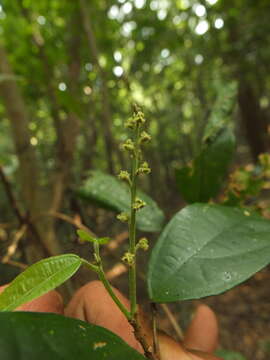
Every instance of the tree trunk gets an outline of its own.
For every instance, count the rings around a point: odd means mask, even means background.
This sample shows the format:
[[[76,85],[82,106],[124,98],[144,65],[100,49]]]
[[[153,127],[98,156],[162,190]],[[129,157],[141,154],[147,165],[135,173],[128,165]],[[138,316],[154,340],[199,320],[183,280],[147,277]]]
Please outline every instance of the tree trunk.
[[[10,67],[5,49],[0,44],[0,72],[6,76],[8,80],[0,82],[0,90],[4,105],[10,122],[12,134],[17,156],[19,161],[19,173],[22,196],[26,212],[28,213],[31,220],[36,226],[41,243],[36,241],[32,237],[27,244],[26,251],[27,258],[30,263],[39,260],[45,256],[59,253],[60,248],[56,241],[51,241],[47,236],[47,232],[51,225],[52,220],[44,218],[41,214],[47,211],[46,205],[48,196],[44,192],[40,185],[40,171],[35,150],[32,146],[30,142],[31,135],[29,129],[29,117],[19,88],[17,84],[15,75]]]
[[[111,108],[109,98],[109,92],[107,86],[106,74],[104,72],[100,64],[99,59],[99,52],[91,20],[90,10],[85,0],[80,0],[80,9],[82,20],[84,30],[87,37],[88,44],[90,49],[93,61],[97,68],[101,81],[101,93],[103,110],[102,111],[102,116],[103,120],[101,124],[103,129],[104,139],[107,158],[108,164],[108,169],[110,173],[114,173],[113,151],[117,154],[121,167],[125,163],[121,152],[116,145],[113,136],[111,126],[112,128],[112,121]]]
[[[239,86],[238,99],[241,115],[242,121],[253,158],[256,162],[258,155],[269,150],[269,142],[267,146],[267,119],[260,107],[259,101],[252,87],[243,77],[240,81]]]

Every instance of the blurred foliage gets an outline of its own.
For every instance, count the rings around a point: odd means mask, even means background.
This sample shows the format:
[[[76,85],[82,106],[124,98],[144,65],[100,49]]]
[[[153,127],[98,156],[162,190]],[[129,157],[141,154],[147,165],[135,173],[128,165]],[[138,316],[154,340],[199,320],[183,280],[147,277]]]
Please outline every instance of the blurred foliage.
[[[257,164],[249,164],[238,168],[230,174],[229,181],[222,200],[226,205],[235,206],[243,206],[248,207],[251,209],[259,211],[263,216],[270,218],[270,201],[269,197],[270,185],[270,153],[266,153],[259,156]]]
[[[152,151],[157,152],[155,173],[173,181],[172,166],[176,163],[182,165],[189,161],[197,152],[204,127],[215,103],[217,94],[223,89],[230,95],[230,90],[223,84],[238,80],[242,74],[251,80],[263,108],[269,112],[269,82],[266,75],[269,64],[269,1],[261,0],[255,3],[240,1],[205,1],[201,3],[194,0],[173,1],[159,0],[147,1],[143,0],[115,1],[92,1],[89,5],[92,25],[99,53],[98,58],[102,71],[105,75],[111,109],[112,134],[118,142],[123,136],[121,128],[122,122],[129,114],[131,102],[136,101],[142,104],[147,115],[153,120],[150,129],[154,139]],[[103,105],[101,90],[102,75],[89,48],[80,17],[79,2],[64,3],[58,0],[36,2],[21,0],[11,1],[1,0],[0,25],[2,39],[8,51],[10,59],[31,114],[32,145],[36,147],[42,159],[44,170],[54,168],[54,148],[57,138],[53,122],[51,93],[52,89],[63,121],[71,109],[81,118],[82,131],[76,151],[76,166],[82,175],[91,162],[92,167],[106,169],[105,140],[101,124]],[[68,78],[68,66],[74,57],[78,58],[80,69],[78,76],[75,80],[77,89],[75,95],[71,90],[73,85]],[[9,130],[5,127],[0,133],[4,141]],[[0,107],[0,117],[5,120],[4,108]],[[119,167],[118,159],[114,155],[115,166]],[[71,44],[75,37],[76,45],[72,50]],[[1,156],[9,151],[1,148]]]
[[[241,354],[237,352],[230,351],[228,350],[221,349],[216,352],[216,355],[221,357],[225,360],[246,360],[246,357],[245,357]]]
[[[250,163],[250,155],[258,152],[263,141],[269,139],[269,129],[262,127],[263,131],[251,130],[240,97],[240,89],[253,100],[244,103],[254,118],[253,125],[260,124],[258,113],[265,119],[269,128],[270,104],[269,98],[270,30],[270,4],[268,0],[252,2],[229,0],[103,0],[63,2],[59,0],[41,0],[37,2],[26,0],[0,0],[0,45],[6,50],[13,74],[0,73],[0,86],[15,80],[20,90],[27,113],[29,136],[26,145],[36,152],[39,186],[43,192],[50,191],[57,175],[64,165],[69,169],[69,180],[62,182],[65,196],[59,210],[74,212],[74,192],[68,190],[80,188],[90,169],[117,173],[122,168],[127,168],[127,157],[119,152],[118,143],[126,138],[122,125],[129,116],[133,102],[139,103],[150,121],[149,130],[153,139],[146,155],[152,169],[152,176],[141,183],[142,188],[171,213],[182,205],[183,200],[192,201],[207,201],[215,196],[229,168],[232,148],[223,148],[226,165],[217,164],[214,158],[218,129],[228,126],[234,131],[236,138],[236,162]],[[19,156],[21,150],[16,149],[13,126],[1,96],[0,101],[0,161],[22,208],[28,211],[22,192],[20,161]],[[209,191],[205,199],[194,195],[193,184],[189,189],[190,173],[186,170],[185,186],[192,195],[175,196],[179,189],[175,176],[175,169],[189,169],[191,162],[198,164],[193,179],[196,186],[204,157],[208,157],[207,171],[212,172],[203,181]],[[13,220],[9,204],[1,186],[0,197],[1,222]],[[229,190],[227,202],[240,203],[239,196],[237,201],[232,199],[236,190]],[[75,117],[74,126],[66,132],[64,126],[68,124],[71,117]],[[87,208],[84,213],[86,221],[90,213]],[[246,133],[254,135],[253,143]],[[73,155],[65,160],[69,150]],[[79,134],[72,138],[72,130]],[[252,180],[253,189],[257,181]],[[50,199],[46,192],[45,199]],[[90,224],[94,226],[93,217]]]
[[[236,87],[234,82],[219,89],[216,101],[212,109],[208,122],[204,131],[199,154],[194,159],[189,165],[176,170],[176,181],[183,198],[188,202],[206,202],[217,195],[222,185],[233,156],[235,148],[235,138],[231,129],[232,125],[230,116],[235,103]]]

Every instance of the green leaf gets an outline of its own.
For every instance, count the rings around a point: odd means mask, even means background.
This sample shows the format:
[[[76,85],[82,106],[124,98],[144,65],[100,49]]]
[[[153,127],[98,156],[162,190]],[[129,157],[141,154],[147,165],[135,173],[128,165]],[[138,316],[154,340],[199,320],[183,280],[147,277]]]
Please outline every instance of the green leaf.
[[[206,202],[217,195],[221,187],[234,153],[235,145],[235,138],[232,129],[231,115],[235,104],[237,89],[237,82],[232,82],[225,84],[218,79],[215,86],[218,95],[214,104],[205,129],[201,148],[199,153],[191,163],[190,165],[176,170],[176,180],[180,192],[187,203],[201,202]]]
[[[77,229],[77,233],[81,240],[90,242],[94,243],[98,243],[102,245],[107,244],[110,240],[110,238],[108,237],[96,238],[92,237],[89,233],[83,230],[79,229],[78,231]]]
[[[0,295],[0,311],[11,311],[15,309],[19,306],[40,296],[60,285],[72,276],[79,268],[82,262],[82,260],[77,255],[69,254],[52,257],[39,261],[28,268],[14,279],[10,284]]]
[[[231,121],[231,117],[236,101],[238,86],[237,82],[233,81],[225,84],[221,81],[217,80],[215,87],[218,94],[214,104],[211,111],[204,133],[203,140],[205,142],[210,139],[210,140],[216,137],[217,133],[222,129],[227,128]]]
[[[99,206],[118,212],[128,212],[130,205],[130,197],[129,190],[126,184],[120,181],[114,177],[98,171],[91,171],[92,176],[85,181],[81,188],[78,189],[77,194],[84,199],[95,203]],[[156,232],[161,231],[164,220],[164,216],[162,210],[160,210],[155,202],[148,196],[140,191],[138,191],[138,197],[142,199],[148,205],[137,213],[137,225],[138,229],[148,232]]]
[[[201,152],[190,165],[176,170],[176,179],[179,190],[185,200],[190,203],[197,202],[206,202],[211,198],[215,197],[221,188],[225,176],[233,156],[235,145],[235,138],[231,130],[227,129],[223,129],[213,138],[208,140],[204,145]]]
[[[104,328],[86,323],[82,321],[53,314],[22,312],[15,312],[13,313],[0,313],[0,356],[1,360],[9,360],[13,359],[28,360],[57,360],[61,359],[70,360],[78,359],[83,360],[118,360],[122,359],[137,360],[146,359],[117,336]]]
[[[89,242],[97,242],[97,239],[93,237],[87,232],[83,230],[79,229],[78,231],[77,229],[77,234],[81,240]]]
[[[270,261],[270,221],[237,208],[232,208],[220,205],[192,204],[176,214],[165,228],[155,246],[150,259],[148,277],[148,289],[150,297],[154,302],[169,302],[190,299],[195,299],[221,293],[242,282],[267,265]]]
[[[110,238],[108,237],[103,237],[101,238],[97,238],[98,243],[102,245],[105,244],[107,244],[110,240]]]

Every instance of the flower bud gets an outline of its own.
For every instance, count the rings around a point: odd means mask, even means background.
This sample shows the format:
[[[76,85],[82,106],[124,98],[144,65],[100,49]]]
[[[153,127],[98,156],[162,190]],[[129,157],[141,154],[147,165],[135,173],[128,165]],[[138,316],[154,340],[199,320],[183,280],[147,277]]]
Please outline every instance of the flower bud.
[[[133,118],[136,124],[141,125],[143,125],[146,121],[144,115],[145,114],[141,111],[139,110],[133,114]]]
[[[130,175],[128,171],[124,171],[122,169],[118,175],[118,178],[121,180],[126,181],[130,184],[131,182]]]
[[[119,214],[115,217],[122,222],[128,222],[129,220],[129,214],[125,212],[123,212]]]
[[[135,148],[134,142],[130,139],[127,139],[129,140],[125,140],[127,141],[121,145],[121,149],[124,150],[132,152],[134,152]]]
[[[140,143],[146,143],[151,141],[151,136],[145,131],[143,131],[140,135]]]
[[[137,197],[133,205],[133,209],[137,211],[141,209],[146,206],[146,203],[142,200],[138,198]]]
[[[134,265],[135,255],[129,252],[126,252],[122,258],[122,262],[123,261],[129,265],[130,266]]]
[[[124,125],[125,125],[126,128],[135,129],[136,125],[136,122],[134,118],[132,117],[130,118],[126,121]]]
[[[137,174],[150,174],[151,172],[151,170],[147,162],[143,162],[139,168],[137,170]]]
[[[148,239],[144,237],[140,239],[136,245],[136,249],[140,249],[139,248],[145,251],[147,251],[149,247],[148,240]]]

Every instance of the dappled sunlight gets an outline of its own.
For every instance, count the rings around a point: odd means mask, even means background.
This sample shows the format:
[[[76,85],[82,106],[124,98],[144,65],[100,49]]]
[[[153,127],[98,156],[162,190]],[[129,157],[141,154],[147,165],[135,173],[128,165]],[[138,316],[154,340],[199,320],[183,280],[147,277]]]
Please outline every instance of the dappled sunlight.
[[[201,35],[205,34],[207,32],[209,28],[209,24],[207,20],[200,20],[195,29],[196,34]]]

